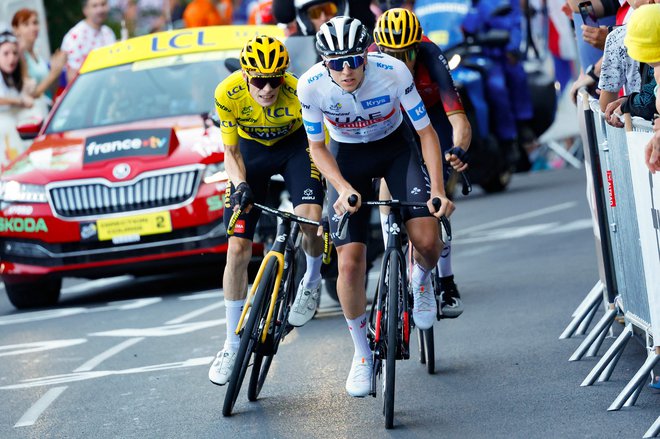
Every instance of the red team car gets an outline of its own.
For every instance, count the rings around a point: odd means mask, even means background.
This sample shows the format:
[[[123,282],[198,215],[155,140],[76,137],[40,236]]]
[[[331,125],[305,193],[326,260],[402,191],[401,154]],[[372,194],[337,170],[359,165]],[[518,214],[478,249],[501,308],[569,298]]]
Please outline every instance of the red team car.
[[[215,261],[219,273],[228,243],[222,217],[226,182],[220,133],[208,118],[214,107],[213,95],[216,85],[232,71],[228,59],[236,58],[247,38],[264,32],[278,37],[282,32],[276,27],[225,26],[171,31],[131,39],[90,52],[78,75],[43,124],[19,127],[22,137],[35,139],[29,150],[8,166],[0,177],[0,274],[11,303],[18,308],[50,306],[58,302],[63,276],[97,278],[123,274],[143,274]],[[255,245],[255,255],[261,251]]]

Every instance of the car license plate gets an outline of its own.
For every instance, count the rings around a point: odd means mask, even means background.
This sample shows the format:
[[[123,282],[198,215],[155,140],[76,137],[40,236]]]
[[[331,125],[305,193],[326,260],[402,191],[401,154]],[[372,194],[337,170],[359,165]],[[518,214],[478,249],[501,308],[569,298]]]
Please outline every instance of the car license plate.
[[[101,241],[110,240],[117,237],[131,235],[136,235],[143,236],[171,232],[172,230],[170,211],[166,211],[127,217],[97,220],[98,239]]]

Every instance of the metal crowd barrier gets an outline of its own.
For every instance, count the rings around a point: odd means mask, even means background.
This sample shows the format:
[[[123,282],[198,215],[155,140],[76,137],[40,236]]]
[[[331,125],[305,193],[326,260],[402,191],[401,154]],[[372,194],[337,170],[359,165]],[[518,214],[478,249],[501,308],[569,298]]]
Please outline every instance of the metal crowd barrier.
[[[634,405],[641,391],[653,376],[653,369],[660,358],[660,173],[651,174],[644,163],[644,148],[653,135],[650,122],[635,118],[626,118],[626,128],[615,128],[605,123],[598,103],[582,89],[578,106],[585,154],[585,168],[587,172],[587,195],[592,214],[599,267],[599,280],[575,311],[571,322],[559,338],[565,339],[575,334],[585,334],[601,303],[605,306],[604,315],[586,336],[569,361],[579,360],[584,356],[595,356],[607,335],[612,333],[612,326],[618,313],[622,313],[625,326],[614,342],[584,380],[581,386],[589,386],[597,382],[608,381],[628,341],[636,335],[643,342],[648,354],[646,360],[611,404],[607,410],[618,410],[622,407]],[[656,437],[660,432],[660,416],[646,433],[644,437]]]

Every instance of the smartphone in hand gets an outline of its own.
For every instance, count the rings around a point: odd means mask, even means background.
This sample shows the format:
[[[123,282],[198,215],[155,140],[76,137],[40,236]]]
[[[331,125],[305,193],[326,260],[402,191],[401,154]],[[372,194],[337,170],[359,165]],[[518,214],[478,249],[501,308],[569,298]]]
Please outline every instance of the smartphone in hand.
[[[598,21],[591,1],[585,1],[578,4],[579,9],[583,22],[586,26],[595,27],[599,27]]]

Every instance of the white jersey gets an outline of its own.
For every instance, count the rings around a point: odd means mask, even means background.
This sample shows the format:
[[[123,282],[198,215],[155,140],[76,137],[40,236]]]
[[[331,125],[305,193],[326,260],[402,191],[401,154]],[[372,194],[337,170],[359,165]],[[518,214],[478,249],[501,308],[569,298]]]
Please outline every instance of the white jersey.
[[[401,106],[406,110],[415,128],[419,130],[431,124],[422,100],[415,87],[412,75],[404,63],[388,55],[377,53],[369,53],[363,82],[354,92],[347,92],[334,82],[323,64],[317,63],[301,76],[298,82],[298,97],[301,103],[303,121],[309,139],[316,141],[324,141],[323,122],[333,140],[345,143],[364,143],[382,139],[395,130],[402,122]]]

